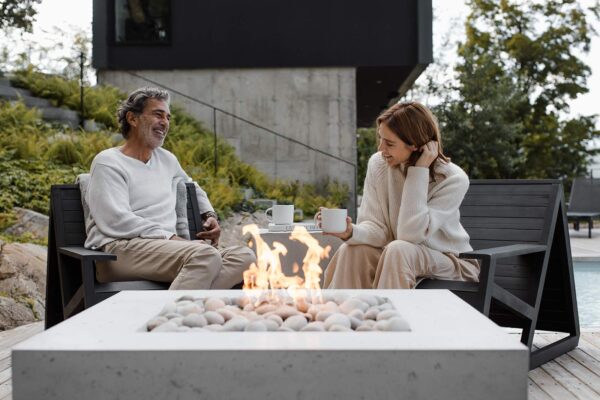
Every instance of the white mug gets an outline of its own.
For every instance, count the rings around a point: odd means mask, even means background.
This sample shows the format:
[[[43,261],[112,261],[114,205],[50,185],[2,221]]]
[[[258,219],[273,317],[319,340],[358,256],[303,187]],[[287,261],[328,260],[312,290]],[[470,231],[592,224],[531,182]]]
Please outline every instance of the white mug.
[[[294,205],[274,205],[273,207],[269,208],[265,211],[266,216],[269,221],[270,222],[277,225],[282,225],[293,224],[294,218]]]
[[[324,232],[335,233],[341,233],[346,231],[347,227],[346,219],[347,217],[347,209],[331,209],[323,208],[321,211],[321,227]]]

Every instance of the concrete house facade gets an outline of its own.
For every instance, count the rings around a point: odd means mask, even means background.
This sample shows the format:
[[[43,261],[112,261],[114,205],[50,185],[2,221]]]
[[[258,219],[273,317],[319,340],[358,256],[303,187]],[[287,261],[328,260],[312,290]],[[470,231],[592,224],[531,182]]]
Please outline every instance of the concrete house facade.
[[[251,2],[244,0],[94,0],[93,37],[93,65],[97,69],[99,82],[113,85],[128,91],[140,86],[160,85],[171,90],[175,101],[236,148],[241,158],[274,177],[318,184],[332,179],[349,184],[351,200],[355,198],[356,180],[356,128],[371,125],[379,112],[393,100],[404,94],[432,59],[432,0],[305,0],[301,2],[262,0]]]

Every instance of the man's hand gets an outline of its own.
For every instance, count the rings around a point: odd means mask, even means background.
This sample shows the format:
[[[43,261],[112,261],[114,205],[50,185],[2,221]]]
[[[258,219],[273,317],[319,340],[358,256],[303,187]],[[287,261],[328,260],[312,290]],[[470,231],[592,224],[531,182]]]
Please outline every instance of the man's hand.
[[[187,240],[176,235],[174,235],[170,237],[169,240],[176,240],[183,241],[187,241]]]
[[[196,238],[203,240],[210,240],[213,247],[218,247],[219,238],[221,233],[221,229],[218,222],[216,218],[212,217],[208,217],[203,225],[206,231],[196,233]]]

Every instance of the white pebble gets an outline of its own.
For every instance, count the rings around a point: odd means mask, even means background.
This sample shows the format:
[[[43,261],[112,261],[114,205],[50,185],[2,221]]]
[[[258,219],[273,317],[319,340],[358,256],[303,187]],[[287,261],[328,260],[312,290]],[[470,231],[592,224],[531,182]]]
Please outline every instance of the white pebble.
[[[264,321],[257,320],[249,323],[248,323],[244,329],[244,331],[267,331],[267,326],[262,322]]]
[[[247,305],[253,303],[253,299],[249,296],[247,295],[243,295],[237,299],[236,303],[239,307],[243,308]]]
[[[377,316],[377,321],[389,319],[395,317],[400,317],[400,314],[395,310],[383,310],[385,311],[381,311]]]
[[[351,323],[349,318],[345,315],[340,313],[336,313],[331,315],[324,321],[326,329],[330,330],[331,326],[336,325],[340,325],[349,329],[351,327]]]
[[[379,310],[382,311],[389,310],[394,308],[392,304],[390,303],[385,303],[378,306]]]
[[[357,298],[366,303],[370,306],[368,307],[376,306],[380,304],[375,296],[365,295],[361,295],[357,297]]]
[[[179,326],[175,323],[171,321],[167,321],[169,322],[164,323],[152,330],[152,332],[175,332]]]
[[[221,308],[221,309],[216,310],[216,312],[223,316],[224,320],[226,321],[230,320],[236,316],[236,314],[230,310],[229,310],[225,308]]]
[[[204,313],[204,316],[209,324],[215,324],[222,325],[225,321],[224,317],[220,314],[214,311],[208,311]]]
[[[338,304],[338,305],[343,303],[345,301],[350,297],[348,294],[344,293],[335,293],[333,296],[334,301]]]
[[[358,299],[354,298],[351,298],[347,300],[340,304],[339,308],[343,313],[348,314],[352,311],[357,309],[362,311],[364,312],[369,308],[368,304]]]
[[[340,332],[341,331],[351,331],[351,329],[345,326],[337,324],[332,324],[328,329],[328,331],[332,332],[336,331]]]
[[[147,331],[151,331],[160,325],[167,322],[168,320],[166,317],[162,316],[158,316],[156,317],[151,319],[147,324]]]
[[[194,296],[190,295],[184,295],[177,299],[177,303],[178,302],[186,300],[193,301],[195,300]]]
[[[390,320],[381,320],[377,321],[374,327],[375,330],[382,331],[387,331],[389,327]]]
[[[309,323],[300,330],[303,331],[325,331],[325,326],[323,322],[319,321],[315,321]]]
[[[368,331],[373,331],[373,328],[366,325],[362,325],[355,329],[357,332]]]
[[[332,315],[334,314],[333,312],[325,311],[319,311],[321,312],[317,313],[315,320],[318,321],[324,321]]]
[[[266,327],[268,331],[276,331],[279,327],[282,324],[280,324],[273,319],[265,319],[261,321]]]
[[[378,307],[371,307],[366,311],[364,315],[364,319],[375,320],[376,320],[377,316],[380,311],[379,311]]]
[[[302,314],[296,308],[288,305],[284,305],[279,307],[274,311],[275,314],[280,316],[284,320],[294,315]]]
[[[175,302],[169,302],[166,304],[165,305],[160,313],[160,315],[166,315],[172,313],[174,313],[176,310],[177,306]]]
[[[358,310],[353,310],[347,314],[349,315],[347,316],[361,320],[365,319],[365,315],[363,311],[356,309]]]
[[[178,325],[179,326],[181,326],[183,321],[183,317],[177,317],[169,320],[169,322],[172,322]]]
[[[171,319],[179,317],[182,317],[182,315],[178,313],[174,312],[173,312],[165,315],[163,316],[170,320]]]
[[[183,325],[191,328],[194,327],[203,327],[207,325],[208,323],[206,318],[202,315],[197,314],[195,313],[191,313],[193,314],[189,314],[185,317],[184,318],[182,322]]]
[[[227,321],[223,326],[223,330],[226,331],[243,331],[248,323],[248,320],[242,317],[238,316],[237,316]]]
[[[222,331],[224,330],[222,325],[218,324],[212,324],[207,326],[203,328],[210,331]]]
[[[268,316],[267,315],[266,319],[271,320],[277,323],[278,326],[280,326],[283,324],[283,320],[279,315],[273,314]]]
[[[182,315],[183,316],[185,316],[189,314],[194,313],[198,314],[203,312],[203,310],[200,306],[195,303],[191,302],[191,303],[183,305],[183,306],[178,305],[176,312]]]
[[[328,302],[322,306],[321,310],[330,312],[335,313],[339,312],[339,307],[337,303],[333,302]]]
[[[295,331],[298,331],[308,324],[306,318],[302,315],[294,315],[285,320],[282,326],[283,327],[289,328]]]
[[[179,326],[176,331],[177,332],[185,332],[190,331],[190,327],[186,326]]]
[[[352,317],[348,317],[350,318],[351,326],[352,329],[355,329],[362,324],[362,320]]]
[[[205,302],[205,307],[207,311],[215,311],[221,308],[225,307],[226,304],[221,299],[215,298],[207,298]]]
[[[265,314],[270,312],[274,312],[277,308],[277,306],[270,304],[263,304],[259,306],[258,306],[255,311],[259,314]]]
[[[394,317],[394,318],[389,319],[388,330],[391,331],[410,331],[410,327],[407,321],[402,318],[398,317]]]
[[[276,330],[278,331],[293,332],[295,332],[291,329],[286,327],[280,327]]]

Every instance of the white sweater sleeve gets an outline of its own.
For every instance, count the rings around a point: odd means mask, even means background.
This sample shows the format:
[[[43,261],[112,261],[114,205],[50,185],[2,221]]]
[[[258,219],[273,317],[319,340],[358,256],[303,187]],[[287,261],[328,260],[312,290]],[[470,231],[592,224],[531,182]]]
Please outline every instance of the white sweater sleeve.
[[[363,196],[358,214],[357,224],[353,224],[353,231],[352,236],[346,243],[352,245],[361,244],[365,244],[377,247],[383,247],[389,242],[390,236],[388,227],[385,221],[384,211],[382,206],[382,202],[378,197],[376,188],[378,177],[371,161],[366,175],[363,192]]]
[[[137,237],[152,239],[169,239],[174,233],[163,230],[159,225],[133,213],[130,206],[127,183],[121,174],[107,165],[98,164],[91,175],[87,198],[90,209],[90,213],[97,227],[103,235],[117,239],[129,239]]]
[[[417,244],[422,243],[438,230],[451,216],[455,215],[468,189],[469,183],[465,174],[455,174],[444,179],[432,190],[431,197],[428,201],[429,169],[420,167],[408,167],[399,214],[397,230],[397,239]]]

